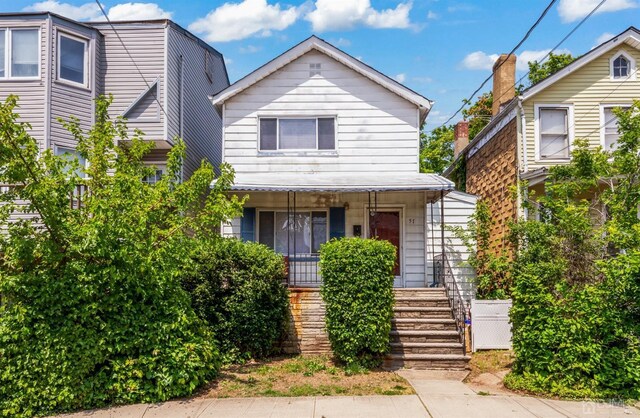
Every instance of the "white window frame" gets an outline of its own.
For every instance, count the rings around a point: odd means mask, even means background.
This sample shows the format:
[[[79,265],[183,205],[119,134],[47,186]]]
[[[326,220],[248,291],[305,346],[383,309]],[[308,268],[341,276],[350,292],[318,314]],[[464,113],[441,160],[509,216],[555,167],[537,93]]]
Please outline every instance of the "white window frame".
[[[630,80],[636,80],[636,63],[635,59],[624,50],[619,50],[613,55],[609,61],[610,81],[618,82]],[[613,64],[616,59],[621,56],[630,62],[629,72],[628,76],[622,77],[614,77]]]
[[[144,161],[144,165],[148,168],[154,168],[154,170],[161,170],[162,172],[162,176],[168,175],[167,174],[167,166],[166,162],[158,162]],[[157,180],[156,183],[150,183],[146,182],[144,183],[152,184],[157,184]],[[143,181],[144,182],[144,178]]]
[[[88,89],[90,84],[89,57],[89,50],[90,40],[65,31],[58,30],[56,40],[56,81],[65,84]],[[65,79],[60,77],[61,61],[61,38],[63,37],[80,42],[84,43],[84,75],[85,83],[78,83],[74,81]]]
[[[605,137],[605,117],[604,113],[605,109],[610,109],[620,107],[625,108],[629,108],[634,105],[631,103],[601,103],[600,106],[600,144],[603,150],[608,151],[613,151],[606,148]]]
[[[254,229],[255,236],[254,241],[260,243],[260,228],[259,221],[261,212],[274,212],[274,222],[275,220],[275,213],[287,213],[288,211],[286,209],[278,208],[256,208],[255,231]],[[303,208],[296,209],[295,213],[307,213],[311,216],[313,212],[322,212],[326,214],[326,237],[325,243],[330,240],[330,229],[329,208],[307,208],[305,207]],[[320,253],[313,253],[301,253],[296,255],[315,255]],[[275,230],[274,232],[274,246],[273,250],[276,251],[275,246]],[[289,212],[289,213],[293,215],[293,211]],[[290,255],[288,254],[283,254],[284,255]]]
[[[300,154],[323,154],[336,155],[338,150],[338,118],[336,114],[320,115],[313,114],[315,115],[284,115],[259,115],[257,118],[257,147],[259,154],[267,155]],[[280,148],[280,119],[316,119],[316,133],[315,137],[316,141],[315,148],[283,149]],[[318,149],[318,119],[334,119],[334,149]],[[276,119],[276,150],[261,150],[261,135],[260,124],[261,119]]]
[[[5,31],[5,77],[0,77],[0,81],[23,80],[27,81],[30,80],[40,80],[42,73],[42,51],[41,26],[16,26],[12,27],[6,26],[1,26],[0,29]],[[21,31],[23,30],[37,30],[38,36],[37,34],[38,44],[37,48],[38,54],[38,75],[34,76],[26,76],[22,77],[16,76],[12,76],[11,71],[11,59],[12,37],[13,31]]]
[[[64,152],[60,153],[60,149],[73,151],[74,153],[78,153],[77,148],[71,147],[73,146],[57,145],[58,144],[54,145],[54,155],[59,156],[65,155],[64,154]],[[88,178],[88,174],[86,172],[87,167],[88,169],[89,163],[87,159],[85,159],[84,164],[85,165],[81,164],[79,165],[84,169],[82,174],[83,174],[82,178]]]
[[[568,104],[536,103],[534,106],[534,128],[535,150],[535,158],[536,162],[553,163],[561,163],[570,161],[571,157],[571,152],[573,149],[573,144],[575,135],[574,118],[574,104]],[[567,109],[568,141],[568,157],[564,158],[542,158],[540,154],[541,150],[540,119],[540,109]]]

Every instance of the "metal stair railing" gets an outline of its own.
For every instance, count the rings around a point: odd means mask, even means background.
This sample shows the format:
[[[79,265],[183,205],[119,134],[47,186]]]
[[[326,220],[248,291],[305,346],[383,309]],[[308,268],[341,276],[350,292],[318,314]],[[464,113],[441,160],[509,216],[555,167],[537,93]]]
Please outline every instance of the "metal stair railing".
[[[467,306],[462,296],[462,293],[458,284],[454,277],[453,273],[447,258],[443,255],[436,255],[434,259],[436,278],[436,285],[444,287],[450,305],[452,309],[457,330],[459,334],[462,345],[463,354],[466,354],[466,334],[465,329],[469,316]]]

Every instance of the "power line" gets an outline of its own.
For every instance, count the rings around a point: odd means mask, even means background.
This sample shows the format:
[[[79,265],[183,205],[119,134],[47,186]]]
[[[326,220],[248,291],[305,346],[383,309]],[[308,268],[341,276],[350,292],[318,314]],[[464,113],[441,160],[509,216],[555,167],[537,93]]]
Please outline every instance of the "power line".
[[[551,0],[542,13],[530,28],[529,28],[524,36],[518,43],[509,53],[507,56],[507,59],[527,40],[533,31],[539,24],[557,0]],[[447,121],[443,123],[440,127],[447,125],[458,113],[462,111],[469,101],[473,100],[476,94],[485,86],[488,81],[492,79],[493,73],[487,77],[473,93],[464,101],[462,105]],[[500,68],[504,63],[506,59],[499,63],[496,70]]]
[[[131,61],[133,65],[141,77],[147,88],[149,92],[152,86],[149,83],[142,72],[126,46],[115,27],[109,18],[102,5],[98,0],[94,0],[100,9],[107,22],[113,31],[127,55]],[[158,97],[158,94],[155,95],[155,100],[158,104],[160,109],[168,120],[168,116]]]
[[[601,0],[575,27],[542,58],[539,62],[543,62],[583,25],[607,0]],[[488,81],[493,78],[493,71],[474,92],[469,99],[467,99],[459,109],[445,122],[433,130],[446,126],[473,98]],[[530,71],[528,71],[514,83],[514,88],[517,88],[520,84],[530,73]],[[545,10],[534,26],[538,23],[552,5],[555,2],[551,2]],[[506,94],[506,90],[497,98],[493,98],[494,101],[499,100]],[[533,27],[527,32],[527,36],[532,31]],[[521,45],[522,41],[518,44]]]

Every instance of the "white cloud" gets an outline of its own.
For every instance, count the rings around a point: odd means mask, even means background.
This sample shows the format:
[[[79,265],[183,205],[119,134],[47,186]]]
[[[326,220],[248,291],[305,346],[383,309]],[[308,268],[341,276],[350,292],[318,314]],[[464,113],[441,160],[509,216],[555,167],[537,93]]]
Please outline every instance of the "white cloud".
[[[96,20],[102,17],[102,16],[99,6],[93,2],[84,4],[77,6],[67,3],[61,3],[55,0],[47,0],[45,1],[38,2],[24,8],[23,11],[34,12],[48,11],[59,14],[68,18],[76,20]]]
[[[462,66],[467,69],[474,70],[492,70],[494,62],[499,58],[499,54],[488,54],[482,51],[477,51],[467,55],[462,62]],[[517,54],[516,63],[516,71],[528,71],[528,63],[531,61],[539,61],[546,57],[550,50],[551,49],[546,49],[542,50],[525,50]],[[570,51],[565,49],[554,51],[554,54],[559,54],[570,53]]]
[[[434,20],[439,18],[440,16],[436,13],[430,10],[429,10],[427,14],[427,19]]]
[[[489,55],[482,51],[476,51],[469,54],[464,58],[462,62],[462,66],[467,69],[474,70],[491,70],[495,61],[498,59],[499,55],[497,54],[491,54]]]
[[[172,12],[167,12],[154,3],[131,3],[126,3],[118,4],[109,8],[108,15],[109,19],[114,21],[123,20],[142,20],[165,19],[172,19]]]
[[[76,6],[68,3],[64,3],[54,0],[45,0],[47,1],[38,2],[24,8],[23,11],[48,11],[59,14],[72,19],[81,21],[94,20],[104,20],[103,16],[98,5],[94,2],[90,2]],[[173,13],[164,10],[154,3],[122,3],[115,5],[108,9],[107,16],[112,20],[146,20],[171,18]]]
[[[398,4],[395,9],[391,9],[377,10],[372,7],[370,0],[317,0],[315,4],[315,9],[306,15],[305,19],[311,22],[313,31],[320,32],[335,30],[342,30],[351,29],[358,26],[363,26],[373,28],[409,28],[412,26],[409,18],[409,13],[412,7],[412,1]]]
[[[433,82],[433,80],[431,77],[425,76],[422,76],[418,77],[413,77],[412,80],[418,83],[423,84],[428,84]]]
[[[558,7],[558,13],[562,21],[565,23],[573,22],[586,16],[600,3],[600,0],[560,0]],[[596,13],[613,12],[626,9],[639,7],[639,5],[636,0],[608,0],[598,9]]]
[[[207,42],[223,42],[244,39],[253,36],[269,36],[274,31],[281,31],[292,25],[298,18],[302,12],[304,5],[300,7],[283,7],[278,3],[270,4],[265,0],[244,0],[238,3],[225,3],[208,13],[205,17],[197,19],[189,25],[189,30],[202,35]]]
[[[616,35],[608,32],[606,32],[602,34],[596,39],[594,44],[593,47],[596,47],[605,42],[611,39]]]
[[[398,74],[394,77],[396,81],[398,81],[400,83],[404,83],[406,79],[406,75],[405,73],[402,73]]]
[[[351,46],[351,41],[345,38],[342,38],[342,37],[335,40],[330,41],[331,44],[338,47],[347,47]]]

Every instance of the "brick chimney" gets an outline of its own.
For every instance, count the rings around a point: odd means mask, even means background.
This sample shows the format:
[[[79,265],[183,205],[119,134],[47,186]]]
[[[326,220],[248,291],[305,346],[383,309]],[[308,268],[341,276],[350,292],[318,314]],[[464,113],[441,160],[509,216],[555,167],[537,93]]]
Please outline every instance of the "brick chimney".
[[[455,125],[454,130],[454,158],[458,156],[463,149],[469,144],[469,121],[460,121]]]
[[[493,69],[493,98],[492,115],[494,116],[500,112],[501,106],[515,97],[515,81],[516,59],[516,55],[501,54],[494,64]]]

